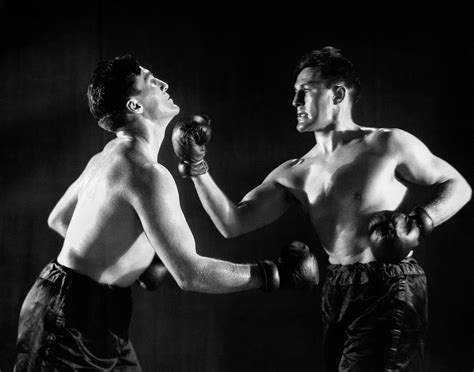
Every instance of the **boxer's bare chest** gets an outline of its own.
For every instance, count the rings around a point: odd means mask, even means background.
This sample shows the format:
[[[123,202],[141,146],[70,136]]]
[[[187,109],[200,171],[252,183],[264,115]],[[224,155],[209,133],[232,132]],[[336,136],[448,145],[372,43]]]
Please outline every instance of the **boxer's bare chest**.
[[[339,220],[345,217],[350,219],[376,208],[385,203],[392,204],[391,200],[399,199],[403,191],[400,184],[395,179],[395,163],[388,155],[375,150],[362,141],[355,141],[350,144],[342,146],[329,156],[316,152],[300,159],[292,164],[286,180],[288,187],[304,208],[310,215],[314,224],[323,219],[326,224],[333,220]]]

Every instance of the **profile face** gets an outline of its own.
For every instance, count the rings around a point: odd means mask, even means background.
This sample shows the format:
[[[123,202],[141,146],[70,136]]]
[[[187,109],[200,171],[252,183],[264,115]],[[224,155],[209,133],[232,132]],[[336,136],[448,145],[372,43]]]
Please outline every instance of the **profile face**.
[[[320,78],[317,68],[308,67],[301,70],[296,79],[294,87],[295,91],[295,95],[292,104],[296,109],[297,121],[296,129],[300,132],[316,131],[325,129],[332,122],[332,113],[331,109],[333,101],[333,94],[331,89],[326,87],[323,81]]]
[[[174,103],[173,100],[167,92],[169,85],[165,82],[155,77],[152,72],[142,67],[141,68],[141,72],[136,81],[136,87],[141,93],[135,98],[139,99],[144,108],[144,114],[153,120],[169,117],[173,117],[178,114],[180,110],[179,106]]]

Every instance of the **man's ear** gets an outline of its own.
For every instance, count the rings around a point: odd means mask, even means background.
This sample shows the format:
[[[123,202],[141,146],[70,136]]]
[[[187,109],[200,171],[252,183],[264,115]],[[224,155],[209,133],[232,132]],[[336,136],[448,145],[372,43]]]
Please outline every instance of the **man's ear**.
[[[126,104],[127,109],[132,113],[136,114],[140,114],[143,113],[143,106],[139,103],[133,98],[132,98],[128,100]]]
[[[332,89],[334,94],[333,101],[334,104],[338,104],[342,102],[344,100],[346,93],[346,88],[343,86],[339,85],[335,85]]]

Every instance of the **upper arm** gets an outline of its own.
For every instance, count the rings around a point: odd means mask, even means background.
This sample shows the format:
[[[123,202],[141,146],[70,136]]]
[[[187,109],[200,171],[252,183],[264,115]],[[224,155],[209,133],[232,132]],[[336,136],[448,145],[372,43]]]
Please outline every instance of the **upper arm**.
[[[421,185],[434,185],[441,184],[448,181],[463,178],[454,167],[444,160],[436,156],[428,149],[426,145],[417,138],[407,132],[398,129],[392,131],[389,141],[389,147],[394,154],[397,161],[396,173],[403,179],[409,182]]]
[[[244,225],[244,230],[251,230],[256,229],[272,222],[278,218],[288,209],[291,204],[292,200],[291,196],[288,191],[284,188],[278,180],[284,172],[285,165],[283,164],[270,173],[261,184],[246,194],[243,199],[239,202],[237,206],[239,217]]]
[[[152,246],[175,278],[179,279],[183,273],[189,272],[190,263],[196,259],[195,241],[180,207],[179,197],[176,185],[169,171],[156,164],[145,168],[140,175],[134,177],[131,187],[131,202],[140,220],[146,235]]]
[[[435,186],[436,191],[424,206],[432,218],[436,226],[453,216],[471,197],[472,192],[470,186],[461,174],[452,166],[442,159],[432,154],[424,144],[415,137],[403,131],[395,131],[391,140],[391,147],[395,152],[395,156],[397,160],[397,174],[407,181],[420,185]]]
[[[78,199],[78,192],[79,192],[82,175],[71,184],[63,195],[56,204],[50,214],[48,218],[48,223],[49,227],[55,230],[60,234],[64,236],[76,206]]]
[[[69,187],[54,207],[48,218],[48,225],[60,234],[64,236],[68,227],[78,201],[78,196],[87,170],[89,166],[100,153],[93,156],[89,161],[83,172],[81,174]]]

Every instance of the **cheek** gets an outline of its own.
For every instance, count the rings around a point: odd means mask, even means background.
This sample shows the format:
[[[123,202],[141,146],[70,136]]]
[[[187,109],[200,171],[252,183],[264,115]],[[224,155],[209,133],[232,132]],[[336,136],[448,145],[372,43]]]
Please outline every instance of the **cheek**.
[[[305,99],[305,109],[310,112],[314,112],[317,111],[317,102],[315,99],[315,97],[309,97]]]
[[[156,97],[155,96],[152,103],[152,107],[153,107],[159,112],[167,111],[166,110],[166,106],[165,102],[162,101]]]
[[[315,111],[321,116],[326,116],[330,114],[330,112],[331,102],[330,97],[324,96],[320,96],[315,99],[314,104],[313,106]]]
[[[310,112],[313,116],[320,115],[321,113],[322,105],[321,105],[319,97],[312,97],[306,100],[306,105],[305,105],[308,112]]]

